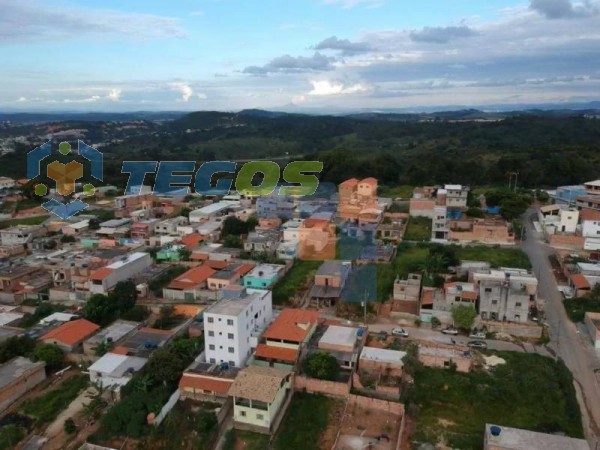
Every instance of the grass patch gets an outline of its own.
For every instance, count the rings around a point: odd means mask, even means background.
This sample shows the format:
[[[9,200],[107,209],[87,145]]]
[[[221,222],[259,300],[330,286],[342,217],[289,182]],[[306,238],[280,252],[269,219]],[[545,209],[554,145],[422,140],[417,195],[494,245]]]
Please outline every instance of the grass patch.
[[[425,241],[430,241],[431,237],[432,227],[432,223],[431,219],[424,217],[410,217],[408,222],[406,231],[404,235],[404,240],[409,241],[416,241],[420,242]]]
[[[502,267],[506,267],[527,269],[531,269],[531,264],[527,255],[521,250],[517,248],[488,247],[486,246],[470,246],[464,247],[456,246],[456,255],[460,260],[483,261],[489,262],[495,268]]]
[[[38,225],[44,222],[48,219],[48,216],[37,216],[33,217],[29,217],[9,220],[0,222],[0,229],[8,228],[13,226],[24,225]]]
[[[596,287],[588,296],[581,298],[566,299],[562,302],[568,315],[573,322],[583,322],[585,317],[585,312],[600,312],[600,287]]]
[[[463,373],[442,369],[420,368],[415,375],[415,385],[408,400],[414,409],[417,404],[415,441],[435,444],[444,441],[449,447],[465,450],[479,450],[483,448],[484,424],[490,423],[548,433],[562,432],[572,437],[582,438],[583,434],[580,411],[570,373],[564,364],[539,355],[509,352],[497,352],[498,356],[506,360],[507,364],[499,366],[494,373],[479,372]]]
[[[269,436],[246,431],[231,429],[226,434],[222,450],[236,450],[236,441],[242,441],[244,450],[264,450],[268,448]]]
[[[422,272],[424,267],[425,260],[429,251],[428,246],[419,246],[407,244],[402,244],[398,246],[396,255],[391,264],[377,265],[377,300],[383,302],[388,300],[393,289],[394,280],[398,275],[403,278],[412,272]]]
[[[291,268],[281,280],[276,283],[273,289],[273,302],[277,305],[286,304],[289,300],[297,291],[303,287],[308,287],[313,280],[315,273],[322,263],[322,261],[296,260],[293,267]]]
[[[386,186],[381,186],[379,190],[380,191],[379,195],[383,197],[390,197],[393,199],[398,198],[409,199],[413,196],[414,186],[406,185],[401,185],[399,186],[390,187]]]
[[[60,384],[58,388],[45,394],[26,402],[21,409],[23,413],[35,419],[35,425],[41,425],[52,422],[58,415],[63,410],[69,405],[88,384],[88,377],[84,375],[78,375],[72,377]]]
[[[17,448],[17,444],[25,437],[26,433],[25,428],[12,424],[8,424],[0,428],[0,450],[5,450]]]
[[[274,443],[273,450],[294,450],[317,449],[322,433],[327,429],[330,411],[333,405],[333,400],[322,395],[315,395],[297,392],[293,398]]]

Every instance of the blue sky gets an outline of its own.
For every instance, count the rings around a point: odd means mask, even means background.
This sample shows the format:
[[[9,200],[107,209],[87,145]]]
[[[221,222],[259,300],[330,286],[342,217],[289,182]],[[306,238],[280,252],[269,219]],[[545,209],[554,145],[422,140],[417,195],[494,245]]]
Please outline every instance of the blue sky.
[[[134,1],[0,0],[0,109],[124,111],[145,110],[237,110],[245,108],[288,109],[316,109],[399,108],[444,105],[479,105],[586,101],[598,100],[600,81],[600,1],[538,0],[508,1],[486,0],[277,0],[208,0]]]

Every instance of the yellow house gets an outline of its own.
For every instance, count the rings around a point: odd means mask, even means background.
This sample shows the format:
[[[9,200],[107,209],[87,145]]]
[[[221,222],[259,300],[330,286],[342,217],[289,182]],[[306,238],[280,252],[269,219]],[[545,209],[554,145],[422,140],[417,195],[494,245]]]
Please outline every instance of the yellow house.
[[[233,410],[234,428],[268,434],[274,433],[281,421],[292,394],[292,372],[263,366],[250,366],[240,371],[229,391],[229,396],[233,398]]]

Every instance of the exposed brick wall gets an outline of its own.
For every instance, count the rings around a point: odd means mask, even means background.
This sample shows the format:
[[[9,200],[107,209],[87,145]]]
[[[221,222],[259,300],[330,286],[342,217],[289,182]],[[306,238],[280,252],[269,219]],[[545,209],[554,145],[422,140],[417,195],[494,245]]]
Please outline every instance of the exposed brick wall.
[[[336,382],[316,379],[298,375],[294,379],[294,390],[298,391],[305,390],[309,393],[317,393],[331,396],[344,397],[348,395],[350,391],[350,380],[346,383]]]
[[[404,405],[400,403],[392,402],[385,400],[376,399],[368,397],[361,396],[350,394],[348,398],[349,405],[356,405],[363,408],[385,412],[399,416],[404,416]]]
[[[565,235],[551,235],[549,238],[549,242],[552,247],[560,248],[573,249],[583,249],[585,239],[581,236]]]
[[[542,335],[542,327],[538,325],[496,322],[487,321],[482,324],[491,332],[499,332],[509,334],[513,336],[529,338],[540,338]]]

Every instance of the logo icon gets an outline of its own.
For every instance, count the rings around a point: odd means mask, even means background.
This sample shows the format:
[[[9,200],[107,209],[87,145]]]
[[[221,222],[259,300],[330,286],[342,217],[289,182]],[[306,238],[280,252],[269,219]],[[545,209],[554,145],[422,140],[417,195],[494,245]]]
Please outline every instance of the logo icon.
[[[90,206],[79,199],[68,201],[74,196],[76,189],[76,181],[84,177],[84,165],[77,161],[71,161],[65,164],[59,161],[53,161],[46,166],[46,176],[55,182],[55,192],[65,199],[65,203],[53,198],[40,206],[62,219],[65,220]],[[62,155],[77,154],[90,161],[91,176],[99,181],[103,181],[103,154],[79,139],[77,153],[73,152],[71,146],[68,142],[60,142],[58,152]],[[52,155],[52,145],[49,141],[44,144],[30,151],[27,155],[27,178],[31,180],[41,175],[41,162]],[[48,188],[45,184],[41,183],[34,186],[35,195],[44,196],[48,194]],[[83,195],[94,195],[95,188],[91,183],[83,184]]]

